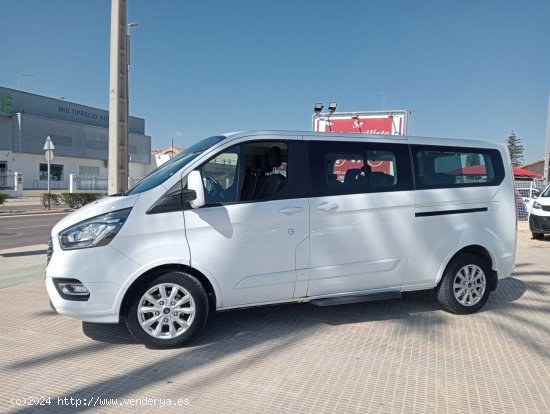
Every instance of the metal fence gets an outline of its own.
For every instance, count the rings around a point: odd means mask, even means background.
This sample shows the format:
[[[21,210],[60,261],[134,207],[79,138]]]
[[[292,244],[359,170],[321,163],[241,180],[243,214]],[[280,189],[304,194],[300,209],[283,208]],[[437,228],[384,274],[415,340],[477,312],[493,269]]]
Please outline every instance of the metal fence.
[[[108,187],[108,177],[88,176],[73,176],[74,190],[75,192],[96,191],[107,191]]]
[[[522,180],[515,180],[515,186],[517,195],[516,198],[518,220],[523,221],[527,220],[530,211],[535,200],[544,189],[545,185],[543,180],[536,180],[532,181]]]
[[[75,175],[71,174],[71,179],[70,191],[75,193],[80,192],[108,192],[108,177],[90,176],[83,176]],[[131,176],[128,180],[128,187],[129,189],[135,186],[142,179],[131,178]]]
[[[12,173],[0,173],[0,190],[14,190],[15,188],[15,175]]]

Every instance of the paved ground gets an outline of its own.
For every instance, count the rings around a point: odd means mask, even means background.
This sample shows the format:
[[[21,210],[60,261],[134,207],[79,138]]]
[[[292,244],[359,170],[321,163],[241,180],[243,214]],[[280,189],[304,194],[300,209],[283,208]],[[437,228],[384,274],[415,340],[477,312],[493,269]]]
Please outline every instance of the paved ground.
[[[259,413],[263,412],[360,413],[380,412],[411,413],[550,413],[550,238],[533,242],[525,229],[520,234],[518,262],[514,276],[503,281],[482,312],[469,316],[454,316],[439,309],[431,294],[426,292],[410,294],[399,300],[321,308],[305,304],[267,307],[221,313],[212,318],[205,333],[189,348],[165,351],[150,350],[132,341],[124,326],[86,324],[51,313],[41,280],[0,289],[2,339],[0,343],[0,412],[132,412]],[[12,405],[28,402],[30,396],[45,404],[38,409],[28,405]],[[3,269],[10,267],[13,259],[1,257]],[[102,404],[120,404],[116,408]],[[88,403],[97,407],[82,407]]]

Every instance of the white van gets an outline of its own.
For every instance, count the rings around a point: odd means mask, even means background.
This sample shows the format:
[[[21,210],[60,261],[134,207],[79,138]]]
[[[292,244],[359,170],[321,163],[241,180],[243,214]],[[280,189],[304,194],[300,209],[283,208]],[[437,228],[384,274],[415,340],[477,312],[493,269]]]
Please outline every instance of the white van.
[[[500,279],[510,275],[514,267],[516,243],[515,193],[509,155],[504,144],[464,140],[302,132],[263,131],[234,133],[207,138],[186,149],[146,177],[126,194],[104,198],[65,217],[52,229],[45,283],[55,311],[91,322],[116,323],[124,319],[135,339],[154,347],[172,347],[186,344],[202,330],[210,311],[288,302],[311,302],[320,306],[399,297],[403,291],[435,289],[443,309],[460,314],[474,313],[483,306]]]
[[[550,187],[548,185],[534,202],[530,211],[529,218],[529,224],[530,230],[534,239],[543,239],[545,234],[550,234]]]

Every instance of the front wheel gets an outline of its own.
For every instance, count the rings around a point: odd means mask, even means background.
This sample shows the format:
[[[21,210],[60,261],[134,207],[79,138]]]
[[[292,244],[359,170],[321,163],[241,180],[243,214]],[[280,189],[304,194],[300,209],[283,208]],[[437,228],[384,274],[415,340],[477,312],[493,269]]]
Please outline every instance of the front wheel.
[[[437,297],[440,304],[445,310],[458,314],[469,314],[474,313],[481,309],[488,299],[490,292],[488,284],[488,278],[491,270],[485,261],[476,255],[468,254],[462,254],[451,260],[446,269],[441,282],[437,290]]]
[[[538,233],[532,232],[532,238],[535,239],[539,240],[544,238],[544,234],[542,233]]]
[[[209,308],[207,293],[199,281],[191,275],[180,271],[174,271],[157,276],[134,291],[130,299],[131,303],[127,314],[126,321],[129,330],[136,340],[154,348],[171,348],[185,345],[198,335],[206,323]]]

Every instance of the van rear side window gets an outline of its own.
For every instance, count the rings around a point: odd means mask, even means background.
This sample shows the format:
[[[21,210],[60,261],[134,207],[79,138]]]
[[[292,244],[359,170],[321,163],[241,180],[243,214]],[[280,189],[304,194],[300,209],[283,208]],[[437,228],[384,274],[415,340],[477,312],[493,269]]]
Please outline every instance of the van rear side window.
[[[416,189],[464,187],[479,186],[492,186],[499,185],[504,177],[504,170],[502,158],[498,150],[477,148],[457,148],[453,147],[412,145],[412,149],[415,172]]]

